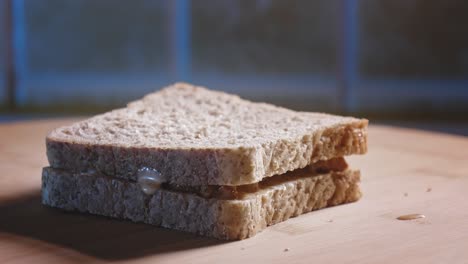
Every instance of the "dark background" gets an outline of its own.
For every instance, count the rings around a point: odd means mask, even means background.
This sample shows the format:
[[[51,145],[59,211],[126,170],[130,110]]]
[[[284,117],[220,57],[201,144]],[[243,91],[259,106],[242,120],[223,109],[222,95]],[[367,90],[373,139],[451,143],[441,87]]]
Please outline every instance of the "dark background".
[[[340,0],[334,1],[280,0],[156,1],[145,0],[129,1],[101,0],[0,0],[0,121],[74,115],[90,115],[123,105],[127,102],[176,81],[186,81],[216,89],[237,93],[246,98],[270,102],[300,110],[323,111],[369,117],[373,123],[385,123],[468,135],[468,14],[468,2],[460,0]]]

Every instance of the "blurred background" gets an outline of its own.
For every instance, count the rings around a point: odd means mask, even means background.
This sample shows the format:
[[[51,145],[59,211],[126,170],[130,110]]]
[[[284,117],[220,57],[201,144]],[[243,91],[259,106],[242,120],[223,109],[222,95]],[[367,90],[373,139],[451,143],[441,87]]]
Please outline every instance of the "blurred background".
[[[105,0],[0,0],[0,122],[75,115],[84,116],[123,106],[127,102],[176,81],[184,81],[238,94],[245,98],[270,102],[299,110],[322,111],[367,117],[374,123],[382,123],[468,135],[468,1],[458,0],[314,0],[197,0],[139,0],[127,1]]]

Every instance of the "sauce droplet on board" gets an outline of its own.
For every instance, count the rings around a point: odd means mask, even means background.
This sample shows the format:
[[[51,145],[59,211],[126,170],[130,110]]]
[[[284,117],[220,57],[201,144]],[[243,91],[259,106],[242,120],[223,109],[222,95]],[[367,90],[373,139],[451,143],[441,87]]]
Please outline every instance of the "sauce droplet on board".
[[[145,194],[150,195],[154,194],[160,187],[161,185],[164,181],[160,172],[157,171],[157,170],[145,167],[139,170],[138,169],[137,178],[137,182],[141,189]]]
[[[401,220],[412,220],[421,218],[425,218],[425,215],[421,214],[410,214],[406,215],[403,215],[396,218],[396,219]]]

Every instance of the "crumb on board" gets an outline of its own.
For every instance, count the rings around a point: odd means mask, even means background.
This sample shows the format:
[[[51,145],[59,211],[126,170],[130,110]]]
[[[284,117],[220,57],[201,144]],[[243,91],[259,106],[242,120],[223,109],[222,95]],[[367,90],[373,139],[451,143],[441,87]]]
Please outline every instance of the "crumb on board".
[[[404,196],[407,197],[408,195],[407,191],[406,193],[405,191]]]
[[[241,247],[241,250],[245,250],[245,248],[243,247]]]
[[[288,252],[290,249],[289,248],[285,248],[284,251],[284,252]]]
[[[333,222],[333,219],[330,219],[326,222],[331,222],[329,223]]]
[[[426,190],[426,192],[431,192],[432,190],[431,186],[430,188],[429,186]]]

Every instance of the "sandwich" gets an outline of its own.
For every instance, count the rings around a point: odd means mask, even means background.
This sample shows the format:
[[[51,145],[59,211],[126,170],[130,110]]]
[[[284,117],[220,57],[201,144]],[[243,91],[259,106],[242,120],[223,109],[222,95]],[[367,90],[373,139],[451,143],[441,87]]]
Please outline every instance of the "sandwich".
[[[233,95],[183,83],[177,83],[128,104],[125,108],[115,110],[51,131],[45,140],[49,165],[42,170],[42,204],[70,211],[75,211],[140,222],[226,240],[238,240],[252,237],[269,226],[314,210],[357,201],[362,196],[359,188],[360,172],[349,168],[343,156],[367,153],[367,120],[319,113],[298,112],[264,103],[254,103]]]

